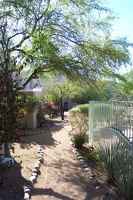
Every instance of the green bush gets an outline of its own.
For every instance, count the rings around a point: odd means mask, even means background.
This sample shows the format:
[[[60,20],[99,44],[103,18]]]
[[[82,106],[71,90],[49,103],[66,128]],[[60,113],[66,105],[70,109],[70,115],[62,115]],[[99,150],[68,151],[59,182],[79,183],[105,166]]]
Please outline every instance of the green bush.
[[[89,110],[89,104],[78,104],[80,105],[76,105],[75,108],[79,108],[82,114],[86,115],[87,116],[88,116]]]
[[[78,133],[85,132],[87,132],[88,128],[88,115],[86,110],[87,108],[86,104],[82,105],[84,106],[80,105],[79,105],[73,108],[69,111],[68,119],[70,124],[72,127],[73,128],[77,129]]]
[[[39,97],[35,96],[27,96],[26,99],[25,107],[28,112],[32,112],[41,106],[41,99]]]
[[[84,105],[79,105],[73,108],[69,111],[68,119],[70,124],[71,125],[73,130],[72,133],[73,140],[75,147],[79,148],[88,141],[88,135],[86,134],[88,130],[88,104],[82,104]]]
[[[91,147],[87,148],[88,147],[83,147],[85,148],[79,149],[79,153],[82,157],[83,156],[84,159],[87,160],[93,160],[95,162],[100,161],[99,154],[97,150]]]
[[[81,148],[83,145],[84,144],[88,141],[88,137],[86,133],[76,133],[78,134],[74,134],[73,137],[72,141],[74,142],[74,146],[77,148]]]

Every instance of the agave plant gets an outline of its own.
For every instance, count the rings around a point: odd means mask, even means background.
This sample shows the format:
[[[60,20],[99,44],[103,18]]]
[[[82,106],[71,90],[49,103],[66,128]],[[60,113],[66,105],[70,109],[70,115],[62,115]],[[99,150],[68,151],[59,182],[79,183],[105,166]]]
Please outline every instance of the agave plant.
[[[114,181],[115,177],[114,176],[114,164],[117,158],[116,148],[115,150],[113,143],[112,145],[111,139],[108,143],[103,140],[101,140],[101,142],[100,140],[96,146],[97,150],[99,154],[99,156],[102,162],[103,167],[108,178],[110,180]]]
[[[118,160],[117,159],[115,163],[114,164],[114,176],[118,178],[115,179],[115,185],[116,183],[117,187],[121,193],[124,199],[125,200],[133,200],[133,162],[132,157],[129,157],[129,152],[131,152],[129,148],[126,148],[124,152],[124,157],[122,156],[120,156]]]
[[[109,179],[110,179],[113,181],[120,192],[124,199],[125,200],[133,200],[133,161],[131,156],[130,158],[131,153],[133,149],[133,145],[131,146],[125,142],[118,139],[117,141],[110,140],[108,143],[104,141],[100,141],[97,146],[97,149],[99,153],[99,156],[101,160],[106,173]]]

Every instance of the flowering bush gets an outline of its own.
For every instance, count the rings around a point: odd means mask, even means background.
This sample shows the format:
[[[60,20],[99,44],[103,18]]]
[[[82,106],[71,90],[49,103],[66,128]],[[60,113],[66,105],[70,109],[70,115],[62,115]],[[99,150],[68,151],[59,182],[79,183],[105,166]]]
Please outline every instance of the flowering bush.
[[[0,102],[0,147],[3,143],[7,143],[16,139],[19,141],[19,137],[18,128],[20,126],[21,122],[19,122],[19,120],[21,117],[20,108],[22,107],[22,103],[19,98],[19,93],[15,91],[16,86],[17,88],[18,83],[17,83],[15,74],[13,70],[6,70],[6,66],[5,68],[3,65],[2,63],[0,66],[0,97],[1,95]],[[16,136],[17,134],[17,138]]]

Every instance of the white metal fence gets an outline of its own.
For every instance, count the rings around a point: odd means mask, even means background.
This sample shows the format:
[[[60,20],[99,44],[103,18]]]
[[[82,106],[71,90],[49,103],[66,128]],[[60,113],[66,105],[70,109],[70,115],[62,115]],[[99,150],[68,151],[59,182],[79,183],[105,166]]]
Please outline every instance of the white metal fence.
[[[131,145],[133,140],[133,102],[121,101],[117,102],[112,101],[112,102],[107,101],[105,102],[96,101],[93,101],[89,102],[89,133],[90,143],[93,147],[100,139],[106,139],[106,141],[111,139],[115,141],[117,139],[121,140]]]

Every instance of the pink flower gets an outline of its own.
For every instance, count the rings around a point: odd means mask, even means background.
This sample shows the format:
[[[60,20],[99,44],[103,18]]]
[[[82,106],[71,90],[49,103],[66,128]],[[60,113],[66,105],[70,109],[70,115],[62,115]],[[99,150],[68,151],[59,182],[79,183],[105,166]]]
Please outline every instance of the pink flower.
[[[26,111],[23,111],[24,116],[27,114]]]

